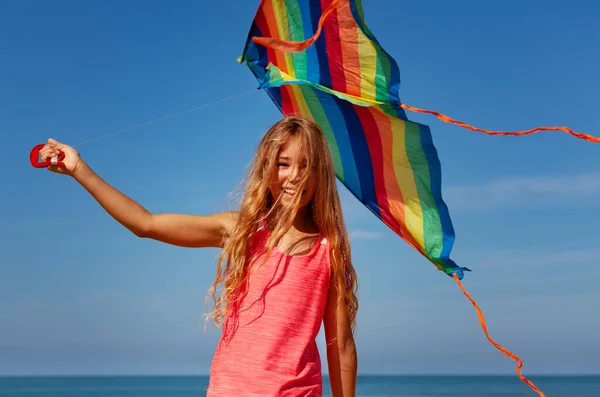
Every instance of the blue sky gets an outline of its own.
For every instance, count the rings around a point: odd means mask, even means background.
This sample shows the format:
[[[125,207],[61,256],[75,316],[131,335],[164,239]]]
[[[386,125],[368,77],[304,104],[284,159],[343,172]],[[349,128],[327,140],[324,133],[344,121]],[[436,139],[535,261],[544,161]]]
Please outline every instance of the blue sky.
[[[217,251],[178,248],[136,238],[105,213],[74,180],[32,168],[27,161],[30,148],[50,137],[72,144],[254,89],[257,84],[245,66],[237,64],[258,1],[143,1],[120,2],[36,1],[5,2],[0,13],[0,88],[0,130],[4,144],[4,171],[0,188],[0,324],[0,374],[207,374],[219,333],[210,325],[203,331],[204,298],[214,275]],[[430,125],[443,168],[443,193],[457,231],[453,259],[474,270],[463,282],[484,311],[492,337],[525,360],[524,373],[600,373],[600,315],[600,272],[596,265],[600,256],[600,146],[554,131],[522,137],[492,137],[451,126],[429,116],[408,113],[411,119]],[[600,137],[600,51],[599,4],[590,0],[517,2],[443,1],[418,2],[379,0],[364,2],[367,23],[401,67],[401,100],[410,105],[435,110],[487,129],[516,130],[561,124]],[[381,224],[342,188],[343,203],[360,281],[360,308],[357,339],[360,373],[513,373],[515,364],[486,341],[473,308],[455,284]],[[210,213],[227,209],[229,193],[235,190],[263,132],[281,116],[264,93],[256,92],[220,104],[78,147],[83,157],[103,178],[154,212]]]

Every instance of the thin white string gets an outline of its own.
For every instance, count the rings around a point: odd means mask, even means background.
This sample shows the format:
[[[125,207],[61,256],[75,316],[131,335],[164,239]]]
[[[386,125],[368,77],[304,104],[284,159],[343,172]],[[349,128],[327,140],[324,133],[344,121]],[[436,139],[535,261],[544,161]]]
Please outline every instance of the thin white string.
[[[257,88],[252,90],[235,95],[215,101],[198,106],[187,110],[175,113],[161,118],[146,122],[123,129],[90,139],[73,145],[73,147],[77,147],[91,142],[106,138],[129,131],[166,120],[172,118],[191,112],[210,106],[243,96],[253,92],[259,91]]]

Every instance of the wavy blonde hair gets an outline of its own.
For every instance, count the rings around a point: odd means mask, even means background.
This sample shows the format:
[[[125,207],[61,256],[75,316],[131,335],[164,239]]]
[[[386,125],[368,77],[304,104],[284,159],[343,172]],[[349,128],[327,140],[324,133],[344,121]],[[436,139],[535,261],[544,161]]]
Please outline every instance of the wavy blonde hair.
[[[316,173],[316,187],[313,199],[309,204],[311,214],[323,237],[327,239],[330,247],[331,279],[331,287],[336,288],[339,298],[338,305],[345,305],[353,332],[355,332],[356,316],[358,305],[357,293],[358,289],[357,275],[352,264],[348,235],[345,228],[337,189],[333,164],[325,137],[320,127],[314,122],[299,117],[286,117],[273,125],[261,140],[254,158],[251,164],[236,224],[230,237],[225,241],[217,262],[217,272],[215,280],[209,291],[214,304],[212,312],[207,315],[219,329],[223,326],[229,310],[234,309],[233,304],[242,298],[242,287],[248,282],[247,269],[254,259],[247,257],[250,243],[261,224],[266,221],[271,231],[266,246],[259,251],[269,253],[291,226],[298,209],[302,188],[296,189],[296,195],[289,205],[282,205],[278,199],[270,194],[270,186],[277,164],[277,159],[284,146],[293,139],[300,139],[301,144],[307,155],[307,166],[298,185],[303,185],[312,172]],[[218,287],[223,284],[222,294],[217,296]]]

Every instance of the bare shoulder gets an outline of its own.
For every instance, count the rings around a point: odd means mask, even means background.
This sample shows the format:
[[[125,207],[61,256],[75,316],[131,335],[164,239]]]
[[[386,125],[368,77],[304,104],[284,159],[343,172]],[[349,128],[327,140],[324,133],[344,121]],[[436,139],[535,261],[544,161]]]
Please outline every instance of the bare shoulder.
[[[221,226],[224,233],[225,237],[229,237],[232,234],[238,219],[239,213],[237,212],[232,211],[228,212],[221,212],[213,214],[212,216]]]

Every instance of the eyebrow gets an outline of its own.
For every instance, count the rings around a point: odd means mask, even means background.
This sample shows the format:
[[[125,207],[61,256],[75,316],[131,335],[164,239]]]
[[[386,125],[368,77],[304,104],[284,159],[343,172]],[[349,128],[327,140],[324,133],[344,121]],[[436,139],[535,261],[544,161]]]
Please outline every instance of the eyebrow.
[[[290,158],[286,156],[280,156],[279,158],[278,156],[278,161],[282,161],[289,160]],[[308,162],[307,161],[306,159],[302,159],[300,162],[304,164]]]

